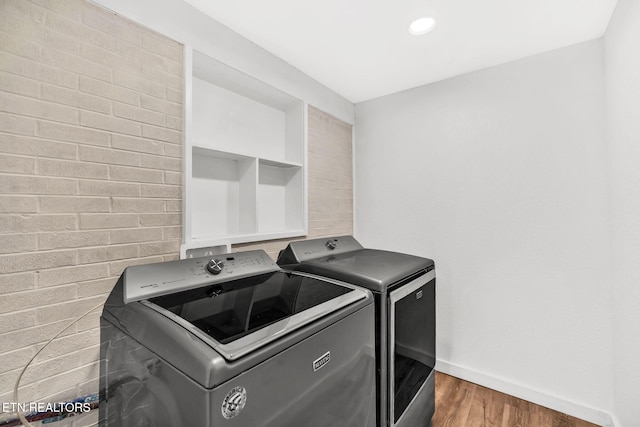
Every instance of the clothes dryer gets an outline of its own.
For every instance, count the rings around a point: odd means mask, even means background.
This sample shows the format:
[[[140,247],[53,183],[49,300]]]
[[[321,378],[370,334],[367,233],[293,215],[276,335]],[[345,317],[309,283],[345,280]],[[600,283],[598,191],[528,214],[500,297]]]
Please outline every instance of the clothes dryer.
[[[363,248],[352,236],[335,237],[292,242],[279,255],[278,264],[285,269],[305,272],[350,283],[373,292],[375,301],[377,415],[377,426],[382,427],[416,427],[429,426],[435,410],[435,340],[436,336],[435,297],[435,266],[433,260],[401,253]]]

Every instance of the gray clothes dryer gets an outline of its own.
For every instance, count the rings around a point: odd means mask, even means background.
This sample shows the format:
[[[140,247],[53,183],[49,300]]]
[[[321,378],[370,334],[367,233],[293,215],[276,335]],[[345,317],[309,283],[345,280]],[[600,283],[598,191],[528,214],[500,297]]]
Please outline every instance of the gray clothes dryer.
[[[374,307],[371,293],[341,282],[304,273],[282,271],[262,250],[230,254],[130,267],[125,270],[107,300],[101,318],[100,426],[205,427],[283,427],[316,426],[375,427],[375,392]]]
[[[435,266],[433,260],[401,253],[363,248],[352,236],[334,237],[292,242],[279,255],[278,264],[287,269],[305,272],[350,283],[373,292],[375,301],[377,412],[377,426],[382,427],[418,427],[429,426],[435,410],[435,340],[436,336],[435,293]]]

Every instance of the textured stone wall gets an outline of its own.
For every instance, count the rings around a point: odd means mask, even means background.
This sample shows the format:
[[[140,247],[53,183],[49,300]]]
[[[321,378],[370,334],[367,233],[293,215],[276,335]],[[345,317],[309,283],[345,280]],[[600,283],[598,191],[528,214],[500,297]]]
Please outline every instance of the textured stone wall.
[[[0,402],[10,402],[14,382],[22,366],[52,336],[75,317],[103,301],[126,266],[178,258],[181,235],[183,92],[183,46],[83,0],[0,0]],[[53,342],[28,370],[22,381],[21,401],[42,401],[71,398],[97,392],[100,310],[96,311]]]

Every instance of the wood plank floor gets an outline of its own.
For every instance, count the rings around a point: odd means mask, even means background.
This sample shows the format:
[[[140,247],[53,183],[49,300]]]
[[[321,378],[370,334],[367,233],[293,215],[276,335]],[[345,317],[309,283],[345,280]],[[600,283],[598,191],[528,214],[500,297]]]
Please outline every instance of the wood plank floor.
[[[512,396],[505,394],[438,372],[436,376],[436,410],[433,419],[433,427],[598,427],[593,424],[534,404]]]

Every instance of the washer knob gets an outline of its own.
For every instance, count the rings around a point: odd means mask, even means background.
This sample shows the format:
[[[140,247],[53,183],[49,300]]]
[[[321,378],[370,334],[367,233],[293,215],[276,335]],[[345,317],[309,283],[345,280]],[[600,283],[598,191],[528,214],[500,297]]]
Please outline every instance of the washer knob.
[[[325,245],[329,250],[333,250],[336,248],[337,244],[337,240],[328,240],[325,244]]]
[[[222,260],[218,259],[213,259],[213,258],[208,262],[207,267],[207,269],[210,273],[215,275],[219,274],[222,270],[224,266],[224,264]]]

